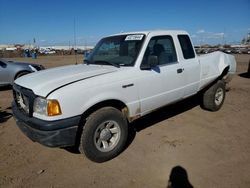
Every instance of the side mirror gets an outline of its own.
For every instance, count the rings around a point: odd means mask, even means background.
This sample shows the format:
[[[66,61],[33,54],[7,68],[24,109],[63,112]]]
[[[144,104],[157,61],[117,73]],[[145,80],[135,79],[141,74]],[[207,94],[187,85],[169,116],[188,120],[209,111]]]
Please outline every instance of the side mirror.
[[[142,64],[141,66],[141,70],[150,70],[158,65],[158,58],[159,57],[152,55],[148,57],[147,64]]]

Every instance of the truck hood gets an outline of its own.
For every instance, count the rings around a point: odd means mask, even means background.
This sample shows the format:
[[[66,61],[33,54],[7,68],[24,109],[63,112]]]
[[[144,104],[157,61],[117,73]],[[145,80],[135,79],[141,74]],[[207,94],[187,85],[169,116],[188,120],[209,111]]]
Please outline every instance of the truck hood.
[[[102,75],[117,71],[118,69],[114,67],[110,66],[92,65],[80,64],[78,65],[72,65],[53,68],[41,71],[26,75],[15,80],[16,84],[26,88],[30,89],[37,95],[45,97],[50,93],[58,88],[68,85],[72,83]]]

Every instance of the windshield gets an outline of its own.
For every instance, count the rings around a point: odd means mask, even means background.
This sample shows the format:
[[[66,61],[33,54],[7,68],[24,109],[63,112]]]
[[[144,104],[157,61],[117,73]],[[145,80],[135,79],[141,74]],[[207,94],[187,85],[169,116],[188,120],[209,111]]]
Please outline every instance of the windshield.
[[[124,35],[108,37],[103,39],[98,43],[93,51],[84,61],[88,64],[95,64],[112,65],[117,67],[122,66],[133,66],[135,62],[140,50],[145,37],[144,36],[143,34],[132,34],[128,35]]]

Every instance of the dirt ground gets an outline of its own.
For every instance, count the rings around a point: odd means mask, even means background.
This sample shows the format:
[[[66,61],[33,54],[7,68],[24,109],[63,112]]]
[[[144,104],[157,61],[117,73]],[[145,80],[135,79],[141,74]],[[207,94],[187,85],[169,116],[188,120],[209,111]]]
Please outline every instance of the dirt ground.
[[[139,120],[132,124],[136,131],[130,138],[127,149],[113,160],[99,164],[89,161],[84,155],[57,148],[49,148],[33,142],[26,137],[17,127],[13,118],[11,110],[12,93],[9,88],[1,88],[0,93],[0,187],[98,187],[143,187],[147,188],[162,187],[167,187],[170,176],[177,180],[185,180],[185,171],[193,187],[212,188],[237,188],[250,188],[250,182],[250,78],[244,74],[247,70],[250,55],[236,55],[237,63],[237,73],[230,84],[231,90],[227,92],[224,105],[219,112],[210,112],[202,110],[194,98],[189,99],[162,109]],[[43,64],[46,68],[75,63],[75,56],[48,56],[35,59],[17,58],[13,60],[29,61]],[[82,63],[82,57],[78,55],[78,63]]]

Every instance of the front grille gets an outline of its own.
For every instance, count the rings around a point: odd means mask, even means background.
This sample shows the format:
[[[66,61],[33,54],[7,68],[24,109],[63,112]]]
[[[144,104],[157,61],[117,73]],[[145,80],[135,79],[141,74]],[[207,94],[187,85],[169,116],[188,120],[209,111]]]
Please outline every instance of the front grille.
[[[31,90],[24,88],[15,84],[13,86],[13,92],[14,100],[19,110],[25,114],[26,115],[32,117],[33,111],[33,103],[36,96],[35,95]]]
[[[18,91],[15,91],[15,97],[17,106],[25,112],[25,113],[29,114],[29,101],[28,97],[24,95]]]

